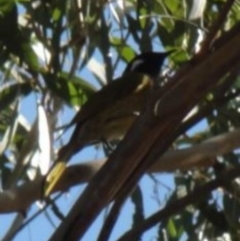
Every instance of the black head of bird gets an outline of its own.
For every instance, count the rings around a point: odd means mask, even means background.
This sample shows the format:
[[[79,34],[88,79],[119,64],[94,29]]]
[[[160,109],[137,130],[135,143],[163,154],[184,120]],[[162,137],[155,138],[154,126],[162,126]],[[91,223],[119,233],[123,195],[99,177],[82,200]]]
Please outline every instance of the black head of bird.
[[[129,62],[124,72],[124,74],[126,74],[132,72],[140,73],[145,74],[149,76],[154,78],[158,76],[160,72],[165,59],[167,59],[165,58],[173,52],[174,51],[170,51],[166,52],[145,52],[138,55],[133,59]]]

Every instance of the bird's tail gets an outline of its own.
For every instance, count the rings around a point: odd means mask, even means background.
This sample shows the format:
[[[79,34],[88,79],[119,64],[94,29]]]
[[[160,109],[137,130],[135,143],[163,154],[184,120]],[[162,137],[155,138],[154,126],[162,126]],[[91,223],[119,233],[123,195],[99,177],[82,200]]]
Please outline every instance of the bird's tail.
[[[66,168],[66,163],[64,162],[59,162],[55,163],[46,176],[44,183],[44,188],[43,193],[44,191],[44,197],[47,197],[52,193],[63,174]]]
[[[55,188],[60,179],[63,175],[66,169],[67,165],[67,163],[70,159],[73,154],[75,154],[76,151],[74,146],[73,146],[71,142],[70,143],[64,146],[59,150],[57,159],[54,164],[51,168],[46,176],[44,186],[44,191],[43,189],[44,195],[45,197],[49,196],[53,191]],[[83,144],[82,146],[78,146],[77,151],[80,151],[84,146]]]

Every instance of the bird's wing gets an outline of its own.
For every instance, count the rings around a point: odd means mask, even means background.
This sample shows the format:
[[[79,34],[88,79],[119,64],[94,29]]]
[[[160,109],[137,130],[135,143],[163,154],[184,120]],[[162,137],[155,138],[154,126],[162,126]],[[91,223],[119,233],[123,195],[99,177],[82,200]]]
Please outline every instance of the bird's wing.
[[[123,76],[113,81],[109,84],[105,86],[99,91],[91,97],[87,103],[83,105],[79,112],[75,116],[71,121],[71,125],[78,123],[79,124],[96,115],[108,108],[112,105],[118,101],[134,92],[138,91],[140,87],[143,88],[153,81],[151,78],[145,75],[136,73],[131,73]]]

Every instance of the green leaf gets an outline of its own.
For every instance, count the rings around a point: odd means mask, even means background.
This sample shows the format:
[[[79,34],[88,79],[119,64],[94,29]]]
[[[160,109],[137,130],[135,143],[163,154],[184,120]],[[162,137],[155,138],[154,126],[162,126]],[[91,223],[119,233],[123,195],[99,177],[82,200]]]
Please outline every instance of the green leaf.
[[[69,79],[69,74],[65,72],[61,72],[56,79],[50,74],[45,74],[45,79],[46,83],[51,90],[69,104],[71,105],[80,106],[84,104],[92,94],[96,92],[96,89],[90,84],[81,78],[76,76]]]
[[[53,21],[57,22],[60,18],[62,14],[60,9],[59,8],[55,8],[53,11],[52,16]]]
[[[110,43],[115,46],[122,46],[123,44],[123,43],[122,39],[115,36],[110,35],[109,38]]]
[[[181,8],[181,2],[174,0],[164,0],[164,3],[167,8],[173,13],[177,11],[179,8],[180,6]]]
[[[140,11],[140,16],[144,16],[141,18],[139,18],[139,23],[142,29],[144,29],[145,28],[147,23],[148,23],[148,17],[145,16],[148,14],[148,13],[146,9],[147,8],[141,8]]]
[[[33,50],[30,43],[29,43],[25,41],[23,41],[21,45],[21,51],[23,54],[23,60],[27,63],[31,70],[36,71],[37,71],[41,68],[40,67],[37,56]]]
[[[15,0],[0,0],[0,15],[3,15],[5,13],[10,12],[15,4]]]
[[[133,49],[131,47],[127,46],[124,46],[118,49],[118,53],[123,60],[127,62],[128,62],[134,58],[136,54],[135,53]]]
[[[177,237],[177,230],[175,226],[174,220],[171,218],[169,218],[167,226],[167,230],[171,238],[173,238]]]

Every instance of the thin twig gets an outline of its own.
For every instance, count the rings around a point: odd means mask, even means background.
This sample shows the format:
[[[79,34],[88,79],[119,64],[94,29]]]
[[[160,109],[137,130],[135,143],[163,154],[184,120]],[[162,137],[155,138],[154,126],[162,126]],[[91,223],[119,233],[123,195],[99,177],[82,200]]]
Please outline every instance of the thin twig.
[[[128,195],[122,195],[122,196],[116,199],[108,215],[106,220],[105,221],[99,236],[97,240],[98,241],[104,241],[108,240],[110,236],[116,222],[122,207],[126,200]]]
[[[202,53],[207,53],[211,46],[213,42],[216,37],[219,30],[224,23],[230,10],[231,10],[233,3],[234,5],[235,0],[228,0],[224,5],[219,14],[217,19],[213,25],[211,27],[208,33],[207,37],[203,43],[202,45],[201,52]]]
[[[160,222],[167,219],[171,216],[179,212],[189,205],[200,201],[212,191],[219,187],[224,186],[240,175],[240,166],[233,168],[219,175],[219,177],[215,179],[196,189],[184,197],[172,203],[167,206],[162,210],[156,213],[141,223],[130,231],[124,234],[118,241],[123,241],[134,240],[135,237],[137,237],[143,233],[143,232],[159,223]]]

